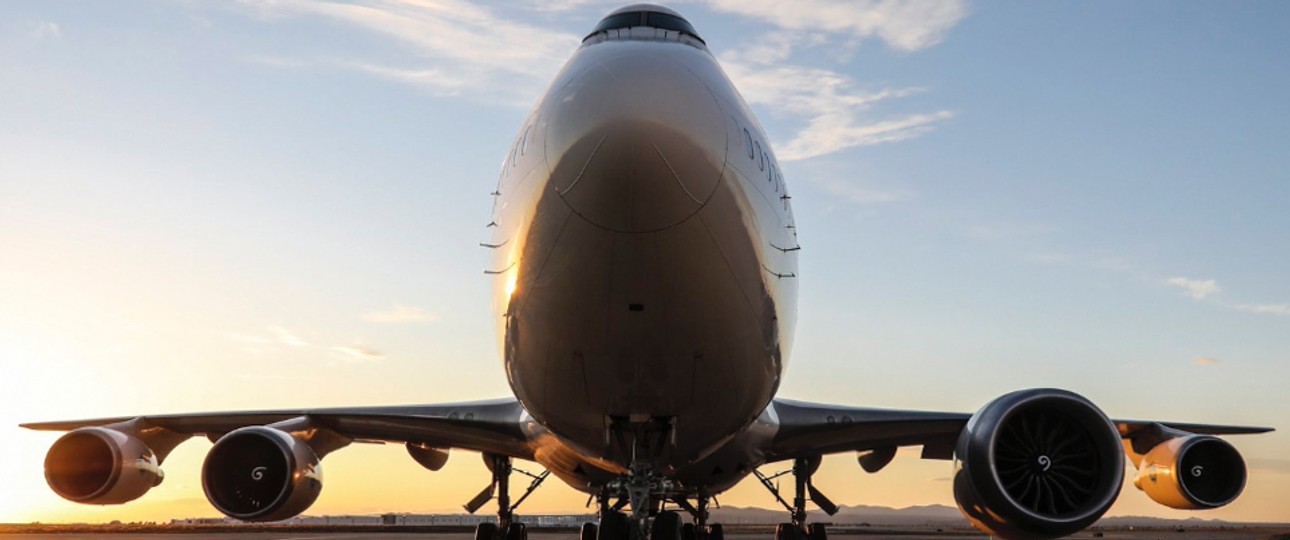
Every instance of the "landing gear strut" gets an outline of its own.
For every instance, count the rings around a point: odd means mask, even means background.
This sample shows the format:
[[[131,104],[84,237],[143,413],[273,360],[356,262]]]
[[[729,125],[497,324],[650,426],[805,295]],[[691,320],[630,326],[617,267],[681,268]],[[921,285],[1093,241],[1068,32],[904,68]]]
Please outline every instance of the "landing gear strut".
[[[492,473],[492,482],[474,498],[463,507],[472,514],[494,497],[495,491],[498,506],[496,523],[481,523],[476,528],[474,540],[527,540],[526,524],[514,521],[514,510],[538,488],[549,475],[549,471],[536,475],[520,469],[514,468],[510,457],[485,454],[483,459]],[[518,472],[533,479],[522,496],[512,504],[509,489],[510,485],[509,478],[512,472]]]
[[[823,524],[807,524],[806,520],[807,516],[806,505],[808,498],[830,516],[836,514],[838,507],[811,484],[811,477],[820,464],[819,456],[812,458],[799,458],[795,459],[791,470],[768,476],[754,469],[754,473],[761,482],[790,513],[791,521],[779,524],[776,529],[775,540],[827,540],[827,531]],[[792,474],[794,481],[794,497],[791,506],[780,494],[778,486],[771,481],[787,474]]]

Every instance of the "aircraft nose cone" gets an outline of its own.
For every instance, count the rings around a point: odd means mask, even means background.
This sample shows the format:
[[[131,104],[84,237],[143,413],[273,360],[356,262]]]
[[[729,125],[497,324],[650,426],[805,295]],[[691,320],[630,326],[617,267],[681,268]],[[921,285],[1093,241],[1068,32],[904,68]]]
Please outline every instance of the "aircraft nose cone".
[[[547,151],[552,173],[550,184],[575,213],[595,225],[618,232],[653,232],[679,224],[702,208],[717,187],[724,166],[727,142],[726,123],[712,95],[697,77],[680,62],[665,62],[657,55],[636,55],[629,52],[601,60],[556,93],[550,112]]]

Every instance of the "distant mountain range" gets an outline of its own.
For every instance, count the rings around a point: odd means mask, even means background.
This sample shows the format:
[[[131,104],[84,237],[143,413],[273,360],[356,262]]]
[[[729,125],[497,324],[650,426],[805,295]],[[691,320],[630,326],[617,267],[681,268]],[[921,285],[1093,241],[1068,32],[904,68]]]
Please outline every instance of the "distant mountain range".
[[[958,508],[940,505],[916,506],[898,509],[885,506],[841,506],[837,515],[829,516],[818,511],[810,511],[809,521],[827,522],[846,525],[903,526],[969,526]],[[1194,517],[1183,520],[1138,516],[1120,516],[1101,519],[1095,526],[1118,528],[1129,527],[1215,527],[1249,525],[1264,527],[1278,525],[1261,523],[1256,524],[1236,523],[1219,520],[1207,520]],[[730,524],[771,524],[787,521],[787,511],[782,509],[749,508],[726,506],[712,510],[713,521]]]

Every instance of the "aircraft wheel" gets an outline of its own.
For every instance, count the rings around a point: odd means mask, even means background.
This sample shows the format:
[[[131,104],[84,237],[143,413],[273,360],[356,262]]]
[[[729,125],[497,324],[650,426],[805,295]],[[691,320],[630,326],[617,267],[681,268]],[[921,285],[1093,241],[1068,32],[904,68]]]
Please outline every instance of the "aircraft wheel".
[[[497,540],[497,534],[498,528],[496,524],[492,523],[479,523],[475,531],[474,540]]]
[[[581,528],[579,538],[579,540],[597,540],[598,530],[598,526],[593,523],[584,523]]]
[[[826,526],[821,523],[813,523],[808,526],[808,532],[807,536],[808,540],[827,540],[827,535]]]
[[[527,540],[527,528],[525,524],[521,523],[513,523],[506,529],[506,540]]]
[[[708,525],[707,536],[707,540],[724,540],[724,530],[723,525],[718,523],[719,524],[714,524]]]
[[[651,540],[679,540],[681,527],[679,515],[673,511],[665,511],[659,513],[654,519],[650,536]]]
[[[697,535],[697,527],[692,523],[683,523],[681,527],[680,536],[680,540],[698,540]]]
[[[596,540],[628,540],[629,532],[629,525],[627,517],[622,512],[611,511],[602,515],[597,533]]]
[[[801,531],[794,523],[781,523],[776,526],[775,536],[775,540],[801,540]]]

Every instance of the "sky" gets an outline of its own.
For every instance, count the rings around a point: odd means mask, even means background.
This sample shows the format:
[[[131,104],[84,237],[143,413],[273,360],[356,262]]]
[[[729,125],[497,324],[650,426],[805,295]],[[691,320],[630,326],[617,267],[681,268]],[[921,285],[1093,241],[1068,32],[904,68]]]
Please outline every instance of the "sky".
[[[59,499],[44,485],[42,457],[57,435],[18,429],[24,421],[220,410],[452,402],[509,395],[493,335],[483,242],[498,167],[526,112],[596,20],[620,4],[591,0],[470,3],[459,0],[48,2],[0,3],[0,462],[0,522],[150,520],[217,515],[201,495],[199,471],[209,441],[187,441],[166,462],[167,481],[140,500],[122,507],[79,506]],[[686,0],[668,4],[689,18],[766,127],[792,194],[801,244],[799,325],[782,397],[864,406],[971,412],[1011,389],[1058,386],[1086,395],[1114,417],[1274,426],[1282,432],[1230,439],[1246,456],[1251,475],[1243,498],[1221,510],[1190,514],[1159,507],[1128,484],[1110,514],[1290,522],[1290,277],[1290,63],[1290,5],[1283,2],[1058,2]],[[457,451],[440,473],[421,470],[398,445],[355,445],[326,458],[326,486],[311,514],[456,511],[488,481],[479,456]],[[887,470],[869,476],[847,454],[828,458],[815,484],[841,504],[952,505],[951,464],[902,452]],[[581,512],[586,497],[549,482],[520,512]],[[753,480],[720,497],[722,505],[774,507],[774,500]]]

